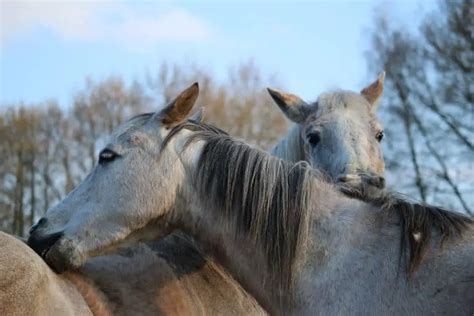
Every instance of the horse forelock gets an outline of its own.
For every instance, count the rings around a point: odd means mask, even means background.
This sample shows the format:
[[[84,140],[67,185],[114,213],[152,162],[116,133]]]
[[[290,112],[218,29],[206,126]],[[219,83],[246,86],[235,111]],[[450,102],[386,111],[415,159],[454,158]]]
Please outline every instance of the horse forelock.
[[[321,114],[321,112],[333,112],[339,109],[351,109],[361,111],[370,111],[370,105],[366,99],[361,95],[357,93],[351,91],[341,90],[335,90],[333,91],[325,92],[320,95],[317,101],[317,108]]]
[[[319,98],[315,107],[317,110],[311,115],[310,120],[318,120],[319,123],[325,123],[320,120],[330,120],[333,115],[339,115],[340,111],[348,111],[360,113],[365,118],[364,121],[368,122],[373,129],[381,129],[380,123],[375,113],[372,109],[372,107],[362,95],[349,91],[336,91],[323,93]]]

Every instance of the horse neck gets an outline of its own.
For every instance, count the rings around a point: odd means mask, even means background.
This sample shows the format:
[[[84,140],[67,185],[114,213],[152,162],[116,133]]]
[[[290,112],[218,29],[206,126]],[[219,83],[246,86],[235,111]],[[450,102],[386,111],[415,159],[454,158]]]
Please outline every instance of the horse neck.
[[[280,139],[278,143],[274,146],[270,152],[272,155],[278,157],[291,163],[295,163],[299,161],[306,160],[304,149],[301,137],[301,126],[298,124],[294,124],[292,128],[288,132],[285,136]]]
[[[201,246],[202,250],[215,259],[238,283],[242,285],[244,289],[252,295],[265,310],[272,311],[273,302],[270,295],[272,287],[272,279],[268,278],[269,272],[265,269],[266,265],[265,259],[261,252],[248,237],[240,235],[228,225],[223,225],[220,221],[206,213],[218,214],[218,210],[211,210],[205,207],[204,203],[198,202],[199,198],[195,194],[196,198],[190,198],[188,202],[183,202],[183,207],[179,207],[180,210],[189,209],[189,205],[194,206],[189,210],[189,214],[180,217],[177,221],[176,226],[186,233],[194,237]]]
[[[214,159],[209,167],[217,169],[209,170],[204,166],[205,173],[222,180],[228,187],[223,191],[239,192],[245,188],[250,189],[240,202],[246,199],[251,203],[263,205],[262,212],[255,214],[257,207],[247,207],[240,213],[236,210],[232,213],[213,204],[219,195],[216,183],[186,184],[182,189],[182,194],[175,205],[180,214],[174,213],[171,220],[173,225],[181,229],[198,240],[202,245],[207,245],[206,250],[214,256],[246,290],[254,296],[265,309],[274,312],[292,308],[293,297],[298,288],[291,285],[299,283],[299,272],[306,259],[304,251],[310,221],[322,214],[319,209],[330,210],[333,196],[337,194],[330,185],[311,175],[314,172],[300,166],[291,166],[267,154],[259,153],[269,158],[258,164],[249,161],[259,154],[251,149],[248,160],[238,167],[233,168],[225,164],[237,160],[230,152],[227,157],[218,157],[219,153],[227,150],[220,147],[215,154],[211,150],[206,154]],[[252,181],[258,181],[244,177],[228,182],[229,174],[240,174],[239,169],[242,165],[253,164],[257,167],[247,172],[261,178],[259,183],[255,188],[249,183],[244,183],[243,178]],[[274,179],[284,179],[283,183],[293,183],[292,189],[281,189]],[[190,178],[200,178],[201,173],[197,172],[197,165],[186,169],[191,170]],[[290,264],[272,265],[268,263],[274,260],[280,263],[285,262]],[[240,199],[234,199],[222,203],[229,205]],[[262,175],[268,171],[268,183]],[[247,219],[254,223],[245,228]],[[281,195],[292,201],[279,200]],[[268,248],[269,245],[276,245],[277,250]],[[268,164],[278,167],[270,170]],[[268,240],[263,244],[255,240]],[[291,252],[284,260],[280,258]],[[284,280],[281,275],[289,277]],[[261,196],[258,192],[266,193]],[[292,244],[285,242],[291,240]]]

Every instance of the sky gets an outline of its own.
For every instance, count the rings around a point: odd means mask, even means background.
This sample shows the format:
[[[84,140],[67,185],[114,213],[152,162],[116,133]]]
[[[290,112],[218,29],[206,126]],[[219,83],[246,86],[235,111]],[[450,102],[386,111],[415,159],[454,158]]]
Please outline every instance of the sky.
[[[0,108],[20,102],[37,103],[50,99],[57,99],[63,107],[69,105],[74,94],[84,86],[86,76],[96,81],[119,74],[127,80],[142,79],[147,71],[152,71],[165,62],[181,64],[194,63],[210,70],[218,80],[225,78],[230,67],[252,59],[267,76],[275,75],[286,90],[309,100],[315,99],[322,91],[337,88],[359,90],[377,75],[368,73],[365,55],[370,43],[369,33],[373,26],[375,8],[382,10],[400,24],[415,25],[420,12],[435,5],[431,2],[411,1],[251,1],[189,1],[185,2],[167,1],[163,2],[149,1],[120,2],[106,1],[16,1],[0,0]]]

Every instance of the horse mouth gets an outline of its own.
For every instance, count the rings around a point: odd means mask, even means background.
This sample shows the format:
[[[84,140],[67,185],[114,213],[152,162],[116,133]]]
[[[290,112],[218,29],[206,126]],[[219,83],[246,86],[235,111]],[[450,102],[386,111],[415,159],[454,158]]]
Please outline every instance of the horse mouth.
[[[38,255],[46,261],[47,261],[47,256],[50,251],[53,247],[63,235],[63,233],[62,232],[58,232],[42,237],[37,236],[34,234],[30,235],[30,236],[27,243]]]
[[[379,189],[385,189],[385,178],[381,176],[375,174],[367,173],[357,173],[355,174],[350,174],[344,175],[337,177],[337,183],[356,186],[365,185],[372,186]]]

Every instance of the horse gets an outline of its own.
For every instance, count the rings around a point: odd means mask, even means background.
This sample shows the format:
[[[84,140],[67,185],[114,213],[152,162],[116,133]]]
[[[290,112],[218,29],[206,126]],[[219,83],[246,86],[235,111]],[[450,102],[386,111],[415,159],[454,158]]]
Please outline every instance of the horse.
[[[25,243],[0,231],[0,315],[190,315],[266,315],[266,313],[250,295],[220,266],[199,251],[191,240],[183,234],[175,233],[158,242],[146,244],[142,243],[120,250],[116,253],[92,258],[79,270],[57,274]]]
[[[323,93],[316,102],[308,103],[296,95],[268,88],[269,94],[288,119],[294,123],[287,135],[281,139],[271,151],[274,156],[280,157],[292,163],[296,163],[303,160],[308,162],[314,168],[324,173],[328,181],[338,184],[340,189],[347,194],[362,199],[372,200],[384,192],[385,184],[385,165],[380,144],[384,136],[382,125],[376,115],[379,103],[383,92],[385,72],[381,72],[376,80],[361,90],[359,94],[351,92]]]
[[[80,269],[63,274],[56,274],[25,242],[0,231],[0,315],[174,315],[267,315],[266,311],[214,260],[203,252],[193,240],[180,232],[176,232],[159,241],[135,244],[119,250],[115,253],[92,258]],[[199,113],[193,119],[200,120]]]
[[[181,234],[174,234],[166,239],[149,245],[133,246],[125,250],[125,254],[106,255],[91,259],[78,271],[68,274],[66,278],[59,276],[62,282],[77,288],[91,308],[94,314],[110,313],[115,314],[170,314],[182,313],[191,314],[191,310],[198,310],[203,314],[215,314],[224,312],[228,314],[264,314],[252,298],[246,296],[240,288],[214,261],[199,250],[197,245]],[[293,130],[276,145],[272,154],[291,161],[305,160],[311,162],[310,156],[302,146],[294,146],[289,149],[288,144],[299,144],[304,142],[300,138],[305,134],[301,132],[312,118],[303,117]],[[51,274],[46,266],[26,268],[33,261],[20,259],[35,256],[23,247],[16,249],[11,245],[13,239],[3,236],[3,247],[2,252],[6,258],[13,256],[20,260],[18,265],[33,273]],[[32,315],[36,304],[25,304],[19,305],[12,301],[2,304],[9,315],[14,313],[15,309],[19,314],[28,305]],[[10,287],[13,299],[23,297],[24,287]],[[173,280],[174,287],[180,289],[172,291],[165,290],[164,279],[168,283]],[[11,279],[15,279],[15,271],[8,270],[1,274]],[[202,284],[204,280],[214,280],[215,289]],[[28,287],[34,288],[37,278],[25,277],[29,280]],[[181,271],[192,271],[193,278],[181,275]],[[276,92],[282,98],[283,93],[269,89],[274,100]],[[143,272],[152,268],[156,264],[153,275]],[[43,286],[35,286],[42,292],[47,293]],[[147,277],[139,283],[135,280],[141,276]],[[195,268],[195,262],[201,262],[200,269]],[[120,270],[122,276],[119,280],[115,274]],[[196,114],[192,119],[197,120],[202,118]],[[371,85],[381,84],[380,79]],[[213,300],[216,296],[221,297],[219,301]],[[68,301],[79,302],[80,300],[71,299]],[[158,250],[157,256],[152,249]],[[171,296],[175,301],[166,299]],[[31,299],[25,302],[34,303]],[[162,262],[164,257],[168,262]],[[312,112],[307,110],[308,116]],[[161,293],[157,296],[154,292]],[[135,303],[141,300],[141,304]]]
[[[79,268],[89,258],[142,238],[161,239],[177,228],[198,240],[239,283],[271,314],[345,314],[349,313],[422,314],[471,314],[474,310],[474,293],[471,267],[474,262],[474,251],[472,219],[457,213],[405,200],[393,194],[386,193],[370,201],[355,199],[342,193],[319,172],[303,162],[291,164],[233,138],[218,128],[188,119],[198,93],[198,84],[193,84],[161,111],[137,116],[118,127],[99,156],[99,163],[80,185],[57,205],[49,210],[30,234],[28,244],[58,271]],[[371,100],[358,94],[334,92],[341,95],[326,98],[335,107],[348,107],[362,103],[369,108]],[[334,177],[342,170],[339,164],[333,173]]]
[[[22,241],[0,231],[0,315],[93,315],[84,298],[75,286],[71,284],[65,276],[59,276],[53,272],[37,254]]]

